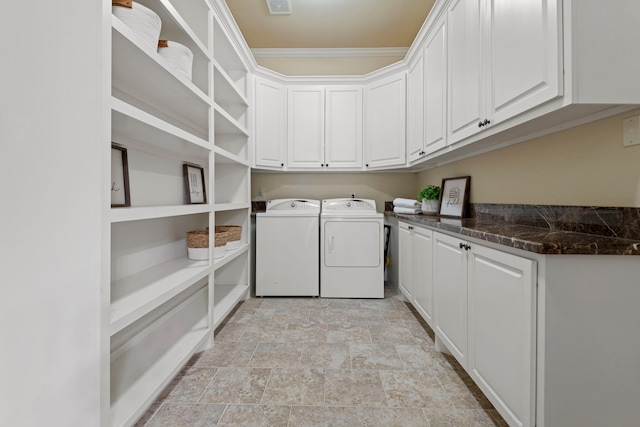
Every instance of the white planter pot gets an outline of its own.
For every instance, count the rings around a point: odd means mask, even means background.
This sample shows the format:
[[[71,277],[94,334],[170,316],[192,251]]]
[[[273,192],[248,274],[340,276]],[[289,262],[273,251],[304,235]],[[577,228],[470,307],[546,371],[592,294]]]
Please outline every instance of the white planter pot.
[[[428,215],[436,215],[438,212],[439,201],[437,200],[429,200],[423,199],[422,201],[421,210],[423,214]]]

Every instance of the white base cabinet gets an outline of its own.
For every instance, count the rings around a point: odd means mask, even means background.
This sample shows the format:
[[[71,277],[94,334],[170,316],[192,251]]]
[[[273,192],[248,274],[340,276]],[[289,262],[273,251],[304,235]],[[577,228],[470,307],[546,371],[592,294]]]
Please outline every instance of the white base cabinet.
[[[640,353],[640,341],[632,339],[640,322],[640,313],[636,306],[640,296],[637,279],[640,275],[640,264],[634,256],[595,255],[541,255],[471,238],[449,234],[399,221],[401,291],[432,327],[436,335],[436,347],[454,356],[510,426],[634,426],[640,414],[636,404],[640,388],[636,375]],[[416,282],[416,258],[424,267],[432,263],[433,311],[428,313],[421,292],[429,288]],[[430,251],[419,237],[423,229],[432,233],[431,262],[425,259]]]
[[[400,221],[398,225],[399,235],[400,268],[399,275],[399,287],[404,296],[418,311],[429,325],[432,325],[433,307],[432,297],[433,291],[432,287],[433,279],[432,269],[433,265],[432,248],[433,232],[429,229],[408,224]]]
[[[510,425],[535,426],[535,397],[536,281],[536,262],[479,245],[464,243],[472,247],[468,251],[468,351],[467,370],[483,392],[487,395]]]

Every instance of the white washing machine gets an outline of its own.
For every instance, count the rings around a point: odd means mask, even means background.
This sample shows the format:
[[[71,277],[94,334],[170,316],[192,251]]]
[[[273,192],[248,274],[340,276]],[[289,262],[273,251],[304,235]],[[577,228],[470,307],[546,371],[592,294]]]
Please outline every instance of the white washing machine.
[[[351,298],[384,298],[384,215],[376,212],[375,200],[348,198],[323,200],[320,218],[320,237],[321,241],[320,260],[320,297]]]
[[[319,296],[319,225],[320,201],[304,199],[278,199],[267,201],[266,212],[256,213],[256,296]]]

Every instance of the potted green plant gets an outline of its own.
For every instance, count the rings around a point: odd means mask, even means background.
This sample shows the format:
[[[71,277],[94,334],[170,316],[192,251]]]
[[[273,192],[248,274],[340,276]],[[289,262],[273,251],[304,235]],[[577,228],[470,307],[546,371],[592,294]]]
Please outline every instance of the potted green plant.
[[[429,215],[433,215],[437,214],[440,194],[440,187],[433,185],[429,185],[422,188],[418,194],[417,198],[422,200],[421,210],[423,214]]]

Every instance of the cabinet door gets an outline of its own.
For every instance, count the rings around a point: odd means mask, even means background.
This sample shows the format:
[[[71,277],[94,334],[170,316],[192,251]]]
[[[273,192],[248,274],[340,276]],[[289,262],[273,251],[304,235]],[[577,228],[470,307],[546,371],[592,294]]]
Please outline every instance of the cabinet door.
[[[454,0],[450,6],[447,20],[448,30],[448,120],[449,144],[467,137],[476,133],[481,129],[478,125],[486,117],[485,96],[485,87],[483,71],[481,0]]]
[[[413,301],[413,297],[412,292],[413,288],[412,284],[413,278],[413,255],[412,232],[409,225],[403,222],[399,222],[399,271],[399,288],[407,300],[411,302]]]
[[[362,101],[362,87],[355,87],[345,86],[343,87],[327,87],[325,99],[326,104],[325,114],[326,114],[324,150],[325,154],[325,167],[330,168],[362,168],[362,142],[363,138]]]
[[[424,108],[424,149],[427,154],[434,152],[446,146],[447,73],[446,51],[447,47],[446,20],[442,17],[435,25],[432,31],[426,38],[424,52],[424,95],[425,99]]]
[[[422,55],[421,54],[409,68],[407,77],[407,158],[409,162],[419,159],[424,154],[424,96],[423,92],[424,86],[424,79]]]
[[[285,162],[286,122],[286,93],[283,86],[259,77],[255,77],[255,151],[256,155],[255,160],[256,166],[261,167],[283,168]]]
[[[460,246],[462,240],[440,233],[434,233],[433,281],[434,297],[434,317],[435,333],[443,342],[462,366],[466,368],[467,346],[467,254]]]
[[[406,143],[405,139],[406,131],[406,107],[405,103],[406,93],[405,73],[400,73],[371,84],[367,87],[365,104],[366,112],[366,119],[365,144],[367,155],[366,166],[371,168],[385,166],[402,165],[406,164]]]
[[[489,45],[485,49],[485,57],[492,59],[489,75],[492,80],[489,85],[489,113],[493,122],[499,122],[514,116],[560,95],[562,91],[560,55],[559,6],[557,0],[530,0],[508,1],[493,0],[486,2],[488,9],[486,15],[487,41]]]
[[[312,86],[302,86],[288,88],[288,160],[287,164],[288,168],[322,168],[324,164],[324,88]]]
[[[535,389],[536,285],[536,262],[481,246],[475,244],[469,253],[469,345],[467,370],[510,425],[535,426]]]
[[[432,257],[433,251],[433,231],[419,227],[414,227],[413,240],[413,284],[414,306],[431,327],[433,323],[433,304],[432,299],[433,289],[433,261]]]

